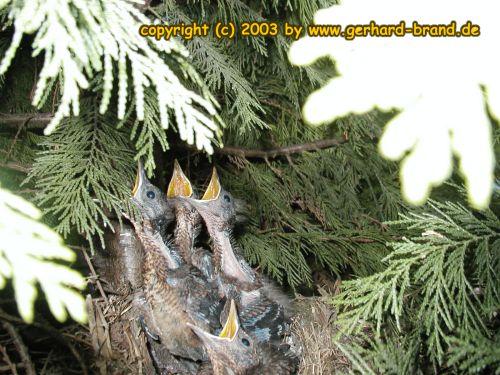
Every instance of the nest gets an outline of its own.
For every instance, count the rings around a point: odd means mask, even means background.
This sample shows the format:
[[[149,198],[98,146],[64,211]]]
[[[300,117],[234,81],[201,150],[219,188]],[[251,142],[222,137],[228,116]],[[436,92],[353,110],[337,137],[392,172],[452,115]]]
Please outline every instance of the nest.
[[[304,297],[298,296],[295,302],[297,313],[293,320],[291,327],[291,334],[295,342],[298,346],[298,350],[300,355],[300,362],[298,375],[323,375],[339,373],[347,373],[351,368],[351,364],[349,360],[338,348],[332,338],[338,334],[338,327],[335,325],[336,313],[332,305],[327,301],[331,300],[331,295],[328,295],[325,290],[320,288],[322,296],[316,297]],[[347,341],[349,338],[342,338],[342,341]]]

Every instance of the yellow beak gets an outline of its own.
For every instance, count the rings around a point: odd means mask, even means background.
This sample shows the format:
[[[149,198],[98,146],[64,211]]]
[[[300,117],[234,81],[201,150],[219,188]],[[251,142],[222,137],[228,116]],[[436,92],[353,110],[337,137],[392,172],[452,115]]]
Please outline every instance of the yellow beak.
[[[214,166],[212,176],[209,184],[201,200],[210,200],[217,199],[220,193],[221,189],[221,187],[218,175],[216,170]]]
[[[231,300],[231,302],[230,311],[226,322],[222,330],[219,335],[220,338],[226,338],[230,340],[231,340],[235,337],[237,332],[239,328],[239,323],[235,304],[234,300]]]
[[[138,164],[138,168],[135,180],[134,186],[132,192],[132,196],[135,196],[139,188],[142,183],[146,178],[146,177],[143,165],[141,161],[139,161]]]
[[[182,170],[177,160],[175,158],[174,163],[174,171],[171,179],[168,186],[166,196],[167,194],[167,198],[171,198],[179,196],[186,197],[191,197],[193,193],[192,185],[189,180],[185,175]]]

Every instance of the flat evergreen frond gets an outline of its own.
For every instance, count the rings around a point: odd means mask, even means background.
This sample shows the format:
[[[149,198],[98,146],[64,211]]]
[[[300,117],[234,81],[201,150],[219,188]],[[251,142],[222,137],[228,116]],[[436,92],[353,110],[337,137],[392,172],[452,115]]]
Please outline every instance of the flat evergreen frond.
[[[225,110],[229,111],[228,115],[223,117],[226,123],[244,133],[255,127],[266,127],[266,123],[261,120],[262,107],[254,95],[252,86],[245,76],[243,72],[237,69],[233,56],[228,54],[226,50],[233,48],[223,41],[211,36],[201,38],[195,38],[185,43],[192,57],[194,66],[202,73],[207,84],[212,90],[219,90],[223,85],[225,98],[228,103]],[[161,11],[166,22],[170,24],[190,24],[194,22],[193,17],[187,14],[172,1],[165,1]],[[214,16],[223,14],[225,8],[210,8],[216,13],[209,18],[213,18],[212,28],[215,22],[221,20]]]
[[[37,283],[39,283],[47,298],[50,310],[57,320],[64,321],[67,317],[66,309],[73,319],[83,323],[86,319],[86,311],[84,298],[74,289],[83,289],[86,283],[84,278],[77,272],[64,265],[61,261],[69,262],[75,260],[76,256],[74,252],[64,245],[61,237],[44,224],[40,222],[41,212],[32,204],[0,187],[0,253],[0,290],[5,287],[7,279],[12,279],[18,309],[21,316],[26,322],[32,322],[34,318],[34,304],[37,294]]]
[[[154,155],[154,150],[155,144],[159,144],[162,150],[166,151],[169,147],[165,130],[162,128],[159,116],[158,104],[156,100],[155,92],[151,88],[147,88],[144,93],[144,100],[145,112],[148,113],[143,122],[136,119],[132,127],[131,137],[135,142],[136,153],[135,160],[143,159],[144,165],[150,175],[155,168]]]
[[[500,240],[499,219],[491,212],[477,214],[468,210],[460,204],[451,202],[430,202],[425,209],[401,215],[401,220],[388,223],[394,226],[404,226],[411,236],[390,244],[393,250],[384,260],[387,265],[385,270],[366,277],[347,281],[343,284],[343,292],[333,300],[341,310],[339,321],[348,333],[357,330],[360,320],[373,322],[379,335],[384,324],[393,318],[401,333],[408,327],[421,327],[426,336],[425,345],[430,359],[436,363],[443,363],[448,349],[447,336],[459,328],[465,332],[488,332],[487,323],[494,307],[499,305],[499,274],[494,272],[498,269],[498,252]],[[407,319],[411,313],[419,323]],[[410,295],[412,303],[408,305]]]
[[[289,13],[295,17],[300,13],[298,24],[310,23],[314,11],[326,3],[322,1],[309,2],[304,9],[299,10],[287,4],[276,8],[264,3],[248,3],[222,0],[210,2],[195,1],[192,5],[182,5],[170,0],[164,0],[162,5],[154,8],[162,17],[164,22],[171,25],[207,22],[211,26],[209,36],[182,41],[193,57],[193,63],[204,76],[209,87],[218,92],[222,107],[221,117],[238,138],[240,143],[248,143],[263,129],[267,129],[275,124],[274,113],[276,108],[270,108],[265,104],[270,100],[280,102],[286,98],[293,104],[293,112],[298,113],[297,109],[301,101],[300,95],[312,91],[313,85],[325,82],[326,75],[320,73],[321,69],[308,67],[301,70],[293,68],[288,62],[287,51],[290,41],[279,33],[273,37],[252,36],[246,37],[239,35],[242,22],[275,22],[281,29]],[[232,22],[238,31],[231,41],[215,38],[213,31],[217,22]],[[280,118],[280,128],[285,128],[289,118]],[[275,90],[277,96],[261,94]],[[269,85],[275,86],[276,90],[269,89]]]
[[[380,373],[392,375],[409,374],[424,374],[423,369],[419,368],[418,361],[422,343],[417,332],[403,337],[390,336],[383,339],[377,337],[372,339],[366,338],[363,345],[351,344],[351,345],[335,343],[350,359],[355,369],[361,373],[366,374],[376,374]]]
[[[231,191],[251,204],[247,229],[241,238],[243,253],[252,264],[261,266],[263,270],[281,282],[285,281],[294,288],[300,285],[308,285],[312,279],[312,263],[317,263],[333,274],[340,275],[347,269],[358,275],[366,275],[381,269],[380,260],[386,255],[385,244],[389,238],[389,234],[380,233],[376,221],[366,221],[362,213],[361,203],[355,193],[356,187],[344,176],[330,163],[336,153],[326,150],[303,155],[293,159],[292,164],[274,161],[262,165],[243,162],[243,170],[233,174],[222,170],[223,184]],[[349,218],[360,218],[366,227],[361,234],[353,223],[348,223],[343,216],[345,207],[354,201],[358,203]],[[348,192],[352,193],[352,199],[345,196]],[[334,185],[338,176],[339,186]],[[332,175],[336,176],[332,183]]]
[[[449,364],[457,367],[461,371],[471,373],[482,373],[486,371],[491,373],[500,374],[500,336],[498,333],[492,337],[488,337],[480,332],[475,331],[471,332],[462,332],[462,334],[449,338],[451,349]]]
[[[144,108],[144,90],[150,86],[155,88],[161,125],[166,129],[169,125],[168,110],[172,111],[176,121],[176,126],[182,139],[210,153],[214,150],[210,142],[217,136],[219,124],[212,119],[215,114],[214,100],[205,89],[202,97],[184,85],[162,57],[164,53],[175,55],[185,60],[187,51],[175,41],[162,41],[158,43],[142,37],[138,33],[139,25],[151,23],[131,2],[118,0],[105,1],[95,0],[86,2],[58,0],[53,2],[32,1],[10,3],[9,15],[16,19],[13,40],[0,65],[0,76],[9,67],[24,34],[36,33],[33,44],[34,56],[44,53],[44,61],[32,103],[39,107],[43,104],[47,87],[58,77],[61,88],[61,98],[55,116],[45,130],[45,134],[50,134],[64,117],[69,116],[71,112],[77,117],[80,112],[80,91],[89,87],[89,83],[96,75],[103,74],[102,99],[99,111],[102,115],[106,112],[110,103],[116,76],[118,83],[118,119],[124,118],[126,104],[130,97],[126,88],[130,76],[134,92],[135,112],[141,122],[147,115]],[[175,66],[182,68],[183,62]],[[129,63],[130,72],[126,69]]]
[[[97,101],[87,101],[85,105],[85,112],[78,117],[69,119],[42,142],[43,150],[39,154],[27,179],[34,180],[36,188],[41,190],[35,199],[45,207],[45,212],[55,217],[57,221],[56,230],[66,235],[74,228],[88,240],[95,234],[102,238],[103,231],[102,224],[109,225],[110,223],[104,209],[110,210],[120,217],[123,208],[129,197],[135,169],[132,163],[134,154],[129,144],[128,134],[121,129],[117,129],[112,116],[99,114]]]
[[[25,132],[25,134],[21,135],[16,139],[10,134],[4,133],[0,133],[0,160],[5,160],[5,158],[16,161],[22,164],[29,165],[33,163],[38,149],[37,145],[40,140],[39,136],[32,132]]]

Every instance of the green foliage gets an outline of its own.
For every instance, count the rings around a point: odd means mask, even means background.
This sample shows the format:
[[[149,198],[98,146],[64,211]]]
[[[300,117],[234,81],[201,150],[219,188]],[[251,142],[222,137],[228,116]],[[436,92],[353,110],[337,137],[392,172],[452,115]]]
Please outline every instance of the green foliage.
[[[89,87],[89,83],[96,75],[102,79],[102,95],[99,111],[103,115],[109,107],[116,75],[118,83],[117,119],[124,119],[128,100],[133,97],[137,118],[141,121],[151,114],[145,112],[144,90],[153,85],[156,89],[157,108],[162,127],[166,130],[170,123],[168,111],[173,111],[181,138],[191,144],[196,143],[197,148],[212,152],[211,142],[218,132],[218,124],[211,119],[215,114],[214,100],[205,89],[202,96],[186,88],[162,57],[163,54],[172,54],[176,66],[201,83],[185,59],[186,51],[175,41],[156,43],[139,35],[138,31],[140,24],[148,24],[149,20],[130,2],[117,0],[105,1],[95,0],[83,2],[60,0],[48,3],[33,0],[21,2],[1,1],[0,10],[9,5],[9,17],[15,20],[13,39],[0,64],[0,76],[9,68],[24,34],[36,33],[33,43],[34,56],[44,53],[44,62],[33,98],[33,105],[40,107],[45,102],[47,89],[57,80],[60,86],[61,96],[58,108],[45,133],[50,134],[64,117],[70,116],[71,110],[76,117],[80,114],[80,91]],[[128,91],[129,77],[132,81],[134,96]]]
[[[285,58],[290,41],[280,35],[275,38],[256,37],[246,38],[237,36],[230,41],[217,39],[212,35],[183,42],[192,55],[194,66],[200,71],[208,85],[217,95],[222,108],[222,119],[238,136],[240,142],[248,143],[250,139],[258,139],[259,130],[267,129],[274,123],[269,120],[270,115],[276,110],[275,105],[293,104],[292,113],[296,114],[296,109],[303,91],[299,90],[310,87],[310,82],[317,83],[321,76],[319,72],[309,68],[304,70],[308,79],[301,82],[301,72],[297,69],[292,68]],[[171,24],[206,22],[213,26],[217,22],[233,22],[238,25],[246,21],[270,21],[283,22],[292,19],[299,23],[310,22],[315,10],[333,2],[320,0],[310,2],[296,1],[280,5],[276,2],[271,6],[269,2],[261,1],[246,2],[238,1],[196,1],[181,5],[173,0],[166,0],[155,8],[165,22]]]
[[[421,16],[437,15],[464,22],[473,18],[483,28],[482,43],[473,43],[470,38],[447,38],[446,44],[441,43],[443,39],[407,36],[403,38],[358,37],[352,40],[346,37],[305,37],[294,44],[290,50],[290,60],[297,65],[309,65],[320,57],[327,56],[335,61],[339,75],[311,95],[304,105],[304,118],[313,125],[328,123],[349,113],[363,113],[375,107],[385,111],[396,109],[401,111],[387,125],[379,144],[381,154],[391,160],[403,160],[401,167],[402,192],[408,202],[416,205],[423,204],[429,196],[432,187],[440,185],[451,176],[454,154],[459,160],[459,169],[464,177],[471,205],[481,210],[489,206],[495,159],[491,136],[492,123],[489,115],[500,119],[500,107],[496,49],[496,39],[500,31],[497,20],[493,16],[493,2],[486,2],[479,8],[464,3],[458,6],[451,0],[437,8],[431,3],[421,5]],[[315,21],[318,25],[341,25],[348,36],[348,24],[367,24],[369,20],[384,20],[386,24],[398,24],[405,21],[408,26],[414,21],[414,12],[399,7],[399,1],[388,2],[383,6],[372,6],[361,0],[345,0],[342,4],[316,12]],[[451,68],[446,62],[451,60],[458,62]],[[388,17],[389,6],[393,15]],[[490,109],[488,114],[485,99]]]
[[[380,261],[387,253],[385,244],[390,238],[392,232],[385,231],[378,221],[397,218],[397,211],[403,208],[396,186],[395,169],[387,165],[377,156],[375,146],[367,140],[375,128],[370,128],[370,121],[376,121],[375,116],[354,119],[338,124],[340,129],[349,128],[349,142],[331,149],[317,151],[261,163],[252,163],[243,159],[237,159],[237,168],[222,171],[223,184],[238,197],[245,199],[249,206],[249,221],[246,226],[246,231],[240,239],[244,255],[254,264],[261,266],[264,270],[281,282],[285,281],[294,288],[311,282],[314,264],[339,276],[346,271],[359,275],[367,275],[382,268]],[[303,134],[293,134],[293,127],[288,127],[289,133],[281,133],[281,129],[271,132],[272,136],[291,139],[297,142],[304,141]],[[308,137],[324,138],[328,133],[318,130]]]
[[[494,317],[500,304],[500,219],[490,211],[471,212],[459,203],[430,201],[425,210],[403,214],[400,220],[388,223],[394,226],[403,226],[408,234],[399,241],[389,244],[394,249],[384,260],[386,268],[382,271],[366,277],[347,281],[343,285],[343,292],[333,300],[341,311],[338,320],[347,333],[359,331],[363,326],[362,322],[373,323],[377,338],[389,330],[389,326],[395,324],[395,331],[404,336],[411,332],[418,332],[410,346],[418,344],[427,349],[424,353],[434,365],[464,362],[464,346],[471,342],[486,343],[492,332]],[[476,352],[484,353],[484,357],[478,356],[476,360],[462,365],[463,369],[489,362],[488,349],[485,345]],[[406,360],[405,365],[409,366],[409,362],[422,360],[414,356]],[[375,366],[384,372],[389,369],[374,362]],[[378,350],[374,345],[371,350]]]
[[[457,365],[461,371],[478,372],[487,369],[493,370],[495,374],[500,374],[500,336],[498,333],[492,337],[488,337],[477,332],[472,332],[472,334],[467,334],[465,331],[462,335],[458,335],[449,339],[452,350],[450,356],[450,365]]]
[[[85,104],[86,111],[77,118],[72,118],[63,122],[54,133],[46,137],[41,144],[43,151],[39,153],[27,180],[34,179],[35,187],[40,190],[36,197],[37,202],[46,207],[45,212],[57,218],[56,230],[66,235],[74,228],[90,242],[93,235],[98,235],[102,241],[103,227],[110,224],[105,210],[113,211],[119,218],[124,206],[128,200],[134,177],[133,153],[129,143],[129,135],[115,125],[115,117],[109,114],[100,115],[97,100],[87,100]]]
[[[378,337],[371,339],[366,336],[364,345],[356,345],[356,343],[346,344],[335,343],[350,360],[354,369],[363,374],[370,374],[374,375],[379,373],[373,369],[383,371],[384,374],[396,375],[405,374],[423,374],[417,365],[416,359],[418,358],[421,347],[421,341],[417,332],[402,337],[390,336],[383,340]]]
[[[32,322],[34,317],[34,303],[37,293],[36,285],[37,281],[45,293],[51,312],[60,321],[65,321],[67,317],[66,308],[73,319],[83,323],[86,319],[86,312],[84,298],[72,288],[83,289],[86,283],[83,277],[77,272],[58,261],[74,261],[76,257],[74,252],[64,245],[61,238],[48,227],[40,222],[41,212],[31,204],[20,197],[0,188],[0,236],[2,240],[0,244],[0,290],[5,287],[6,279],[12,278],[19,313],[26,322]]]

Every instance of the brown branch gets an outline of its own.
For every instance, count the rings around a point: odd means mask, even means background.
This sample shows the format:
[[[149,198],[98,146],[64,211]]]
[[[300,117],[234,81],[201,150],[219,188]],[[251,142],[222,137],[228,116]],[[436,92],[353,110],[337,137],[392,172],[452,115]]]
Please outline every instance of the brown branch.
[[[27,348],[24,343],[22,339],[12,324],[4,320],[3,325],[4,329],[8,332],[9,335],[12,339],[18,353],[24,366],[25,372],[28,375],[34,375],[36,374],[34,366],[32,362]]]
[[[315,151],[332,147],[345,143],[347,140],[346,135],[341,138],[333,138],[325,139],[299,144],[268,149],[253,149],[235,146],[225,146],[214,151],[219,154],[240,156],[246,158],[254,158],[271,159],[280,156],[287,156],[292,154],[301,153],[309,151]],[[25,123],[25,126],[36,127],[44,127],[50,122],[53,116],[52,113],[22,114],[4,114],[0,113],[0,123],[13,126],[17,126]]]
[[[72,344],[69,340],[56,329],[46,322],[42,322],[40,317],[38,321],[34,321],[31,326],[41,329],[48,333],[56,340],[67,347],[73,355],[77,361],[81,369],[83,375],[88,375],[88,370],[83,359],[76,348]],[[21,318],[11,315],[7,313],[0,307],[0,320],[6,321],[19,324],[26,324]]]
[[[29,173],[31,167],[27,165],[22,164],[15,162],[8,162],[6,163],[0,163],[0,167],[9,169],[14,170],[25,173]]]
[[[234,155],[246,158],[261,158],[266,159],[275,158],[279,156],[288,156],[292,154],[318,150],[333,147],[344,143],[348,140],[345,137],[341,138],[334,138],[326,139],[305,143],[269,149],[255,149],[233,146],[225,146],[222,148],[214,150],[217,154]]]
[[[0,345],[0,352],[2,355],[3,361],[7,364],[3,366],[0,366],[0,372],[4,372],[9,371],[13,375],[18,375],[17,369],[20,365],[13,363],[8,354],[7,349],[7,348],[2,345]]]
[[[10,114],[0,113],[0,124],[9,125],[7,126],[17,127],[25,123],[27,127],[34,128],[43,128],[51,121],[53,117],[53,113],[44,113],[22,114]]]

